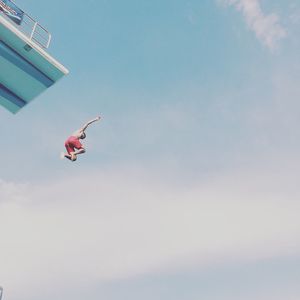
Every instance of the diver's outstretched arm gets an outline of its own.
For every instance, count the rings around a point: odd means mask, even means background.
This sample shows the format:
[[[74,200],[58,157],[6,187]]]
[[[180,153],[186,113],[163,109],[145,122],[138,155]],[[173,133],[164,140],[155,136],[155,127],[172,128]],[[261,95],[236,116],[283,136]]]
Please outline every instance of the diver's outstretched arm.
[[[100,120],[100,116],[99,116],[95,118],[86,123],[80,130],[81,131],[85,131],[89,125],[99,120]]]

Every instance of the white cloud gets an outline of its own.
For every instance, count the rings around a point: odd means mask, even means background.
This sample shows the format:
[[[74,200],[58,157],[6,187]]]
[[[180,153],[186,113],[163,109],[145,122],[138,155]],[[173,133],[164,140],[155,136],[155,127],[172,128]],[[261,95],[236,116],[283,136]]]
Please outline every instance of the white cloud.
[[[24,299],[24,293],[31,294],[40,288],[50,291],[53,285],[75,286],[85,281],[107,280],[122,277],[129,277],[165,268],[174,267],[189,264],[213,264],[233,258],[237,260],[248,260],[275,255],[286,255],[300,250],[300,222],[298,215],[300,204],[293,198],[300,195],[286,195],[284,176],[277,178],[270,174],[259,176],[255,174],[233,174],[208,183],[200,182],[189,188],[182,185],[168,185],[163,181],[163,177],[155,173],[150,176],[145,173],[125,169],[91,174],[71,176],[43,186],[29,186],[24,190],[22,186],[15,185],[14,192],[7,192],[5,201],[0,204],[0,234],[1,238],[0,257],[0,280],[12,300]],[[283,189],[277,190],[271,186],[279,187],[279,181]],[[22,202],[17,196],[23,194]]]
[[[265,14],[262,9],[261,5],[260,0],[222,0],[220,1],[226,4],[226,5],[233,6],[239,11],[243,14],[249,28],[254,31],[258,39],[266,46],[270,49],[274,50],[278,44],[280,40],[287,36],[287,33],[285,29],[280,23],[278,15],[274,13],[269,14]]]
[[[24,200],[24,193],[26,192],[27,188],[27,184],[18,184],[11,182],[7,182],[3,180],[0,179],[0,204],[7,201],[16,202],[18,202]]]

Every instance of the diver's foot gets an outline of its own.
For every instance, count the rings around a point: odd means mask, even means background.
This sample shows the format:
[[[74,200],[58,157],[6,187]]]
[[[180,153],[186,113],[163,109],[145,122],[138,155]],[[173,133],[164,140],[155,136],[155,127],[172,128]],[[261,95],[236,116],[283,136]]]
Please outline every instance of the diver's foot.
[[[75,153],[71,153],[70,156],[70,160],[75,161],[77,160],[77,157]]]
[[[72,161],[71,155],[63,153],[61,153],[61,157],[60,155],[61,159],[62,159],[66,158]]]

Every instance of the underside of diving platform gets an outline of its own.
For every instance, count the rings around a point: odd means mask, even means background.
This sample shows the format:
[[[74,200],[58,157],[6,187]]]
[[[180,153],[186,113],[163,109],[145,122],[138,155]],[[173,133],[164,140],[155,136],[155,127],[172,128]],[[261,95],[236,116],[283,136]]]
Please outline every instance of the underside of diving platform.
[[[69,73],[67,69],[52,57],[36,42],[18,29],[18,25],[14,24],[0,13],[0,104],[13,113],[17,112],[26,105],[48,88],[55,84],[60,78]]]

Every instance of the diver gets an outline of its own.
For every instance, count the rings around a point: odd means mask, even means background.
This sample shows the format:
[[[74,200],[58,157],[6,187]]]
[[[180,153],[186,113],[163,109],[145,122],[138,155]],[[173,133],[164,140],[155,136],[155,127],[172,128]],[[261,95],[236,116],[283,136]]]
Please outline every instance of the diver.
[[[61,159],[66,158],[72,161],[76,161],[77,159],[77,155],[85,153],[86,151],[81,142],[79,141],[86,138],[86,134],[85,131],[89,125],[99,120],[100,120],[100,116],[99,116],[95,118],[86,123],[83,127],[74,132],[65,142],[65,147],[67,151],[67,153],[62,152],[61,155]]]

